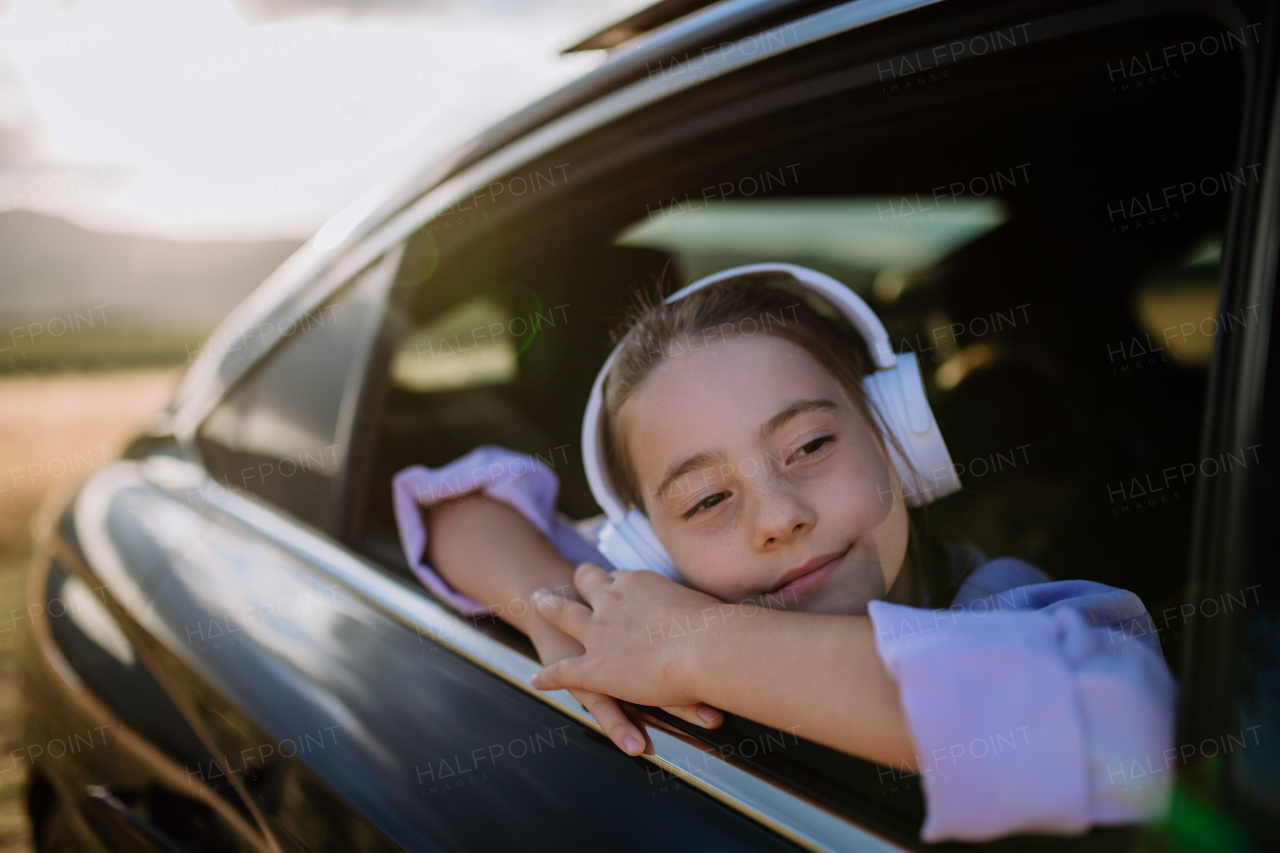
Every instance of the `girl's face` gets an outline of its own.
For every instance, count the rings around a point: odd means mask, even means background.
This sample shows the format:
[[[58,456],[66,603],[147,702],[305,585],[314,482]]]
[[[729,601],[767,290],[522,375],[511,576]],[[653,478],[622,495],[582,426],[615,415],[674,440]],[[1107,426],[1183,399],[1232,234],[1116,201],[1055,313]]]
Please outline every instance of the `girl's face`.
[[[864,614],[869,600],[884,597],[899,575],[907,550],[909,524],[900,486],[875,431],[833,375],[800,346],[772,335],[726,339],[697,352],[664,360],[620,408],[619,423],[652,528],[690,586],[730,602],[753,601],[763,606],[825,613]]]

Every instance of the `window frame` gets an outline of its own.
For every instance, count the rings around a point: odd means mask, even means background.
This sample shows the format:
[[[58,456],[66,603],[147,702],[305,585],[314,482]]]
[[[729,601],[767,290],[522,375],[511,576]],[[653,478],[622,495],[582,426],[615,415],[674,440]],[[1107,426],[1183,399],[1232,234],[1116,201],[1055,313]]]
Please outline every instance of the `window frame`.
[[[1202,432],[1201,458],[1217,457],[1228,451],[1265,442],[1264,428],[1276,426],[1265,421],[1267,392],[1276,395],[1280,380],[1267,374],[1267,366],[1277,363],[1272,324],[1276,317],[1275,293],[1280,272],[1280,53],[1275,42],[1280,30],[1280,10],[1269,7],[1260,44],[1261,56],[1250,69],[1239,155],[1264,164],[1263,179],[1255,192],[1239,194],[1232,205],[1224,247],[1220,311],[1235,311],[1261,303],[1264,321],[1216,340],[1210,367],[1210,386]],[[1205,480],[1196,492],[1189,587],[1205,601],[1240,590],[1266,572],[1264,555],[1254,552],[1259,538],[1253,504],[1258,489],[1275,482],[1275,476],[1246,466],[1240,474]],[[1241,687],[1240,663],[1245,622],[1252,612],[1224,612],[1223,618],[1190,622],[1178,717],[1178,744],[1196,744],[1235,730],[1240,722],[1235,704]],[[1227,755],[1227,771],[1217,775],[1208,793],[1218,806],[1240,807]],[[1274,834],[1280,827],[1272,817],[1268,830]],[[1277,577],[1273,566],[1268,577]]]

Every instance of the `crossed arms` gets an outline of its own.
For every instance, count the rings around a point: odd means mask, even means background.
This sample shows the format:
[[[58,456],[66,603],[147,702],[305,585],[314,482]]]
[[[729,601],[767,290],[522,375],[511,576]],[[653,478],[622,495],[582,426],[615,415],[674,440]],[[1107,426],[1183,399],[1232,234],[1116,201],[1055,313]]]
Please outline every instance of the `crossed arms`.
[[[642,727],[625,715],[617,700],[660,707],[694,724],[714,729],[724,720],[716,707],[880,764],[915,766],[915,752],[895,684],[878,655],[869,618],[738,608],[649,572],[607,572],[588,563],[575,569],[517,510],[479,495],[427,510],[428,561],[453,588],[488,607],[501,606],[502,619],[528,635],[546,668],[534,677],[539,689],[568,689],[598,721],[613,742],[630,755],[653,750]],[[697,627],[677,635],[663,627],[671,624]],[[511,607],[517,599],[531,606]]]

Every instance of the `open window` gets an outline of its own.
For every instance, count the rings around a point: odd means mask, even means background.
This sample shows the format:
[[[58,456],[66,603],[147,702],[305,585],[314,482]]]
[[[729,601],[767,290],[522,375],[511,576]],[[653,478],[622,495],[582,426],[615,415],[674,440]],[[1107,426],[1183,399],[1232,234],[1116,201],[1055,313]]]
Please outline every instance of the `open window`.
[[[672,287],[726,266],[757,261],[790,261],[821,269],[848,283],[880,313],[899,352],[915,351],[965,489],[929,510],[946,539],[1033,562],[1054,578],[1086,578],[1133,590],[1154,615],[1184,598],[1194,492],[1202,475],[1199,447],[1209,361],[1220,338],[1262,317],[1217,310],[1223,240],[1232,196],[1258,186],[1258,164],[1237,161],[1246,66],[1257,35],[1244,23],[1188,14],[1144,18],[1113,5],[1106,17],[1086,10],[1049,20],[1006,19],[989,10],[948,18],[936,10],[917,13],[922,30],[906,32],[899,20],[843,35],[687,91],[591,134],[512,174],[530,191],[454,206],[411,239],[398,283],[415,291],[397,322],[397,339],[377,368],[388,389],[379,419],[368,502],[355,542],[365,553],[402,572],[387,485],[395,472],[411,464],[441,465],[485,443],[539,455],[553,465],[562,485],[559,510],[579,521],[598,514],[581,468],[580,421],[592,379],[610,348],[609,332],[639,288]],[[914,844],[922,811],[918,778],[803,743],[737,759],[902,843]],[[663,717],[667,724],[712,744],[759,740],[759,726],[739,719],[710,734]],[[1213,37],[1221,49],[1178,58],[1161,71],[1147,68],[1166,46]],[[920,58],[956,39],[988,50],[921,71]],[[1177,672],[1180,626],[1158,623],[1157,643]]]

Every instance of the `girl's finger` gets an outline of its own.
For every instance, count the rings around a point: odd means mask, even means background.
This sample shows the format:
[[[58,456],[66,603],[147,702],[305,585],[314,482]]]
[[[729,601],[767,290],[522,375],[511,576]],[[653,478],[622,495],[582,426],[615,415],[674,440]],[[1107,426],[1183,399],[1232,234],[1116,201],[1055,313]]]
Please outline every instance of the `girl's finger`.
[[[629,755],[636,755],[652,749],[647,747],[648,741],[642,730],[627,717],[613,697],[585,690],[573,690],[572,693],[595,718],[612,742]]]
[[[574,574],[574,583],[576,588],[589,605],[594,607],[599,596],[608,589],[612,582],[612,577],[595,563],[583,563],[578,566]]]
[[[685,721],[707,729],[716,729],[724,722],[724,716],[720,711],[708,705],[701,703],[696,703],[691,705],[668,707],[662,707],[663,710]]]
[[[532,601],[539,614],[550,623],[575,639],[582,641],[582,636],[591,615],[591,609],[580,603],[557,595],[544,588],[533,592]]]
[[[582,657],[573,657],[560,660],[534,673],[531,680],[534,687],[539,690],[548,691],[560,689],[583,689],[580,679],[575,677],[577,667],[576,662],[581,661]]]

